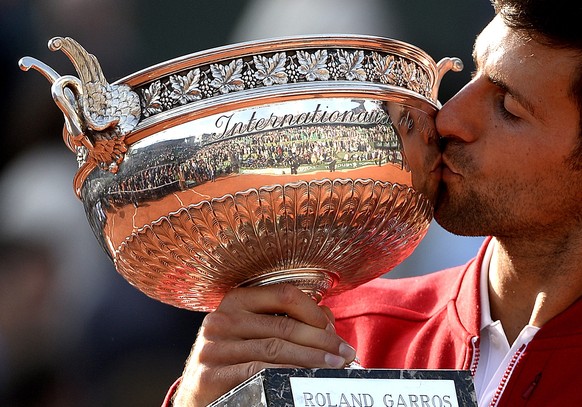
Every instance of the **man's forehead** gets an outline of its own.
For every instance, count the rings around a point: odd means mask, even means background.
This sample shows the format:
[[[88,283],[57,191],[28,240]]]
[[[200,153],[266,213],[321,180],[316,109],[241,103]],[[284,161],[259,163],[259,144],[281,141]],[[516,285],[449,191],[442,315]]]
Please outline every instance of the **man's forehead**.
[[[529,65],[524,63],[531,59],[538,57],[534,44],[525,32],[515,30],[507,26],[498,14],[483,30],[478,36],[475,42],[473,50],[473,58],[477,69],[483,69],[490,75],[502,79],[518,68],[520,72]]]
[[[473,57],[476,63],[480,60],[492,53],[502,53],[507,44],[509,28],[504,24],[502,19],[498,14],[483,30],[477,37],[473,49]]]

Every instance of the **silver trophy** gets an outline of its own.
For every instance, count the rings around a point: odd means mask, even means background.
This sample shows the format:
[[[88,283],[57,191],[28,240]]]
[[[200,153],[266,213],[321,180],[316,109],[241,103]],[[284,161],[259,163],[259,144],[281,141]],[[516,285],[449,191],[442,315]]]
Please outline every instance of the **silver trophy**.
[[[458,58],[443,58],[438,64],[420,49],[401,41],[369,36],[337,35],[291,37],[237,44],[188,55],[145,69],[111,84],[107,82],[97,60],[72,39],[56,37],[49,41],[49,49],[63,51],[72,62],[79,76],[61,75],[35,58],[25,57],[19,62],[23,70],[36,69],[52,83],[52,96],[65,117],[64,142],[76,154],[80,166],[73,182],[95,236],[126,280],[149,296],[167,304],[198,311],[213,311],[227,292],[236,287],[292,282],[317,301],[350,289],[382,275],[403,261],[423,239],[433,215],[433,201],[437,192],[440,155],[434,121],[439,105],[436,92],[446,71],[463,69]],[[240,405],[251,406],[312,405],[351,396],[360,406],[387,398],[386,392],[408,392],[408,397],[436,397],[452,406],[476,407],[472,378],[467,371],[408,371],[349,369],[265,369],[217,400],[212,406]]]
[[[82,202],[93,232],[124,278],[150,297],[175,306],[200,311],[212,311],[231,288],[290,282],[317,299],[343,292],[385,274],[407,257],[425,235],[433,213],[429,172],[438,152],[434,120],[438,107],[437,90],[446,71],[463,69],[458,58],[445,58],[437,64],[423,50],[399,41],[371,36],[337,35],[291,37],[237,44],[188,55],[154,66],[108,84],[96,58],[72,39],[56,37],[49,41],[49,49],[63,51],[74,65],[78,76],[61,75],[35,58],[25,57],[19,62],[23,70],[36,69],[52,83],[52,96],[65,117],[64,142],[77,156],[80,167],[74,179],[74,190]]]

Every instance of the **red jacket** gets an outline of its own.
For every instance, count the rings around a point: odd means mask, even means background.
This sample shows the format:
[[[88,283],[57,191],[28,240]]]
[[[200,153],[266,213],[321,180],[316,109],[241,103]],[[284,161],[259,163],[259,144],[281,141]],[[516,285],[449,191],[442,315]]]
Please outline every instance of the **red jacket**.
[[[378,279],[341,295],[327,299],[325,303],[333,309],[338,333],[357,349],[362,365],[368,368],[423,369],[468,369],[475,372],[479,357],[478,338],[480,322],[479,275],[487,241],[475,258],[466,265],[423,276],[403,279]],[[576,302],[541,328],[527,347],[516,354],[514,366],[507,373],[508,380],[500,385],[500,397],[496,400],[499,407],[527,407],[582,406],[582,297]],[[168,407],[175,387],[168,392],[164,405]]]
[[[479,357],[478,339],[480,323],[479,276],[487,240],[476,257],[466,265],[419,277],[400,279],[378,279],[326,301],[336,315],[336,329],[341,336],[357,349],[362,365],[368,368],[433,369],[468,369],[475,372]],[[510,407],[529,406],[582,406],[582,297],[565,311],[544,325],[525,349],[518,351],[500,386],[498,397],[494,400],[493,405]]]

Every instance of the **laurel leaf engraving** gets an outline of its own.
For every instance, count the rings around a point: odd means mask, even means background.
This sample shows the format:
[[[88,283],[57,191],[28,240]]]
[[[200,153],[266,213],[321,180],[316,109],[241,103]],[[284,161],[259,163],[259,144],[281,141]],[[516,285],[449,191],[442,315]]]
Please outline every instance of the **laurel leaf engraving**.
[[[298,72],[306,77],[306,80],[310,81],[321,80],[328,80],[330,76],[330,72],[327,68],[327,63],[328,55],[327,50],[318,50],[313,53],[309,53],[306,51],[298,51],[297,55],[300,65],[298,68]]]
[[[387,55],[383,56],[375,52],[372,54],[372,58],[377,77],[378,77],[381,83],[395,85],[399,82],[398,62],[393,55]]]
[[[147,88],[142,90],[142,94],[143,98],[142,100],[143,112],[145,117],[159,113],[163,111],[163,107],[160,99],[161,95],[162,88],[161,81],[156,81],[152,83]]]
[[[338,50],[338,57],[340,62],[339,66],[339,70],[342,75],[344,75],[347,80],[365,81],[367,76],[365,69],[363,67],[364,56],[364,52],[360,50],[353,52],[349,52],[345,50]]]
[[[170,97],[182,105],[197,100],[201,99],[202,95],[199,85],[200,79],[200,68],[192,69],[185,75],[172,75],[169,80],[173,91],[170,93]]]
[[[270,86],[274,84],[282,84],[287,83],[288,77],[285,71],[285,65],[287,58],[285,52],[275,54],[270,58],[262,56],[254,56],[253,60],[257,69],[254,75],[258,80],[262,81],[265,86]]]
[[[242,59],[237,59],[232,61],[227,65],[212,64],[210,67],[211,72],[214,78],[209,85],[219,90],[221,94],[226,94],[233,91],[239,91],[244,89],[244,82],[242,79],[242,73],[243,63]]]
[[[406,61],[402,61],[401,63],[404,81],[406,86],[410,89],[421,94],[423,85],[426,79],[423,76],[422,71],[414,64]]]

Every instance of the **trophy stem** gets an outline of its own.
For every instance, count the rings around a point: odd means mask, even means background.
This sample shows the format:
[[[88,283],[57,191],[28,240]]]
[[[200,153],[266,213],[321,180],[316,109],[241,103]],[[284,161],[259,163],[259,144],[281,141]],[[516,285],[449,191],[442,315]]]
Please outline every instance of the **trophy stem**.
[[[244,287],[257,286],[261,286],[279,283],[290,283],[295,285],[312,298],[319,303],[324,296],[333,286],[338,279],[338,276],[328,270],[319,268],[296,268],[294,269],[279,270],[255,277],[246,281],[239,285]],[[358,357],[353,361],[344,367],[346,369],[363,369]]]
[[[328,270],[319,268],[293,268],[273,271],[252,278],[245,281],[238,286],[243,287],[254,287],[282,283],[289,283],[294,285],[313,298],[316,302],[320,302],[327,292],[334,286],[338,279],[338,276]]]

